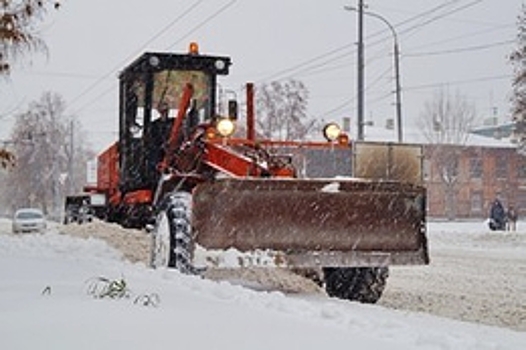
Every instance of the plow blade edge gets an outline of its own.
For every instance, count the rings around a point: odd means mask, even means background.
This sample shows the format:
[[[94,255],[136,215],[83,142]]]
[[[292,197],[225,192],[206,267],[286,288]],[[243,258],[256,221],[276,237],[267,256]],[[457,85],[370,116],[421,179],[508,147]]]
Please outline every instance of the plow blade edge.
[[[425,264],[429,262],[425,232],[425,210],[426,193],[423,187],[404,183],[368,180],[342,179],[249,179],[223,179],[210,183],[205,183],[196,187],[193,196],[193,222],[195,241],[204,249],[219,250],[235,249],[241,252],[268,250],[278,252],[288,265],[303,266],[357,266],[401,264]]]

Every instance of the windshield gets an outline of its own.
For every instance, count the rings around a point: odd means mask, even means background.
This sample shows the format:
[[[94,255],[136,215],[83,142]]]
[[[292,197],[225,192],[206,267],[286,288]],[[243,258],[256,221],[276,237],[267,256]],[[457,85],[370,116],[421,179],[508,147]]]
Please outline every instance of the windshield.
[[[210,76],[203,71],[191,70],[180,71],[176,70],[164,70],[154,74],[154,78],[153,103],[154,111],[152,115],[152,120],[156,119],[159,115],[156,109],[163,104],[167,105],[170,111],[170,116],[176,116],[180,101],[186,84],[191,84],[194,90],[192,98],[193,103],[198,113],[200,122],[210,118],[210,103],[211,85]]]
[[[43,214],[37,211],[22,211],[18,213],[17,212],[16,218],[19,219],[39,219],[43,218]]]

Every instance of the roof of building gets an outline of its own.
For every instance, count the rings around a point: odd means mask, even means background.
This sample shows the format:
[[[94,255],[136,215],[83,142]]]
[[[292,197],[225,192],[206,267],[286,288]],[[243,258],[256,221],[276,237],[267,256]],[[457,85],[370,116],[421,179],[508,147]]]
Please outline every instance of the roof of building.
[[[513,142],[511,138],[509,137],[499,139],[474,133],[469,133],[467,136],[466,146],[471,146],[495,148],[517,148],[517,144]],[[389,129],[384,127],[374,126],[366,126],[364,130],[364,140],[367,141],[392,142],[398,142],[398,138],[397,129]],[[413,127],[403,128],[403,142],[410,144],[422,144],[424,145],[432,143],[421,130]]]
[[[497,124],[478,126],[480,127],[473,128],[472,133],[488,137],[498,138],[496,139],[508,138],[512,136],[515,129],[515,122],[508,122],[506,123]]]

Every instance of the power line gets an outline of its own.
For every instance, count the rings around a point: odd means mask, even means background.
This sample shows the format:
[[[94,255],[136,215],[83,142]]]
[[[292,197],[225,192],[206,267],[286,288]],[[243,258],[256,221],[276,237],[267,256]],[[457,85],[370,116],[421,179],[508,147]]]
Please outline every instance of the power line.
[[[137,50],[132,54],[127,57],[123,60],[119,62],[120,63],[109,71],[109,72],[98,79],[92,84],[69,102],[69,106],[70,106],[90,92],[96,87],[103,81],[120,69],[121,69],[122,65],[135,56],[137,51],[143,50],[146,47],[152,42],[182,19],[201,4],[205,0],[199,0],[194,3],[186,10],[164,27],[157,33],[152,37]],[[77,110],[76,113],[80,112],[80,110]]]
[[[447,86],[461,85],[493,81],[509,79],[513,77],[512,75],[496,75],[498,76],[493,76],[471,79],[434,83],[411,86],[404,88],[404,91],[413,93],[418,91],[440,87]],[[356,97],[354,97],[344,101],[344,102],[330,110],[322,114],[327,115],[333,114],[350,106],[354,103]],[[368,102],[372,103],[377,102],[386,98],[392,94],[392,92],[383,96],[370,101]]]
[[[338,53],[352,46],[348,44],[321,55],[317,56],[300,64],[276,73],[268,78],[266,79],[270,79],[287,73],[297,71],[291,76],[296,76],[314,70],[318,70],[319,73],[322,67],[327,65],[349,54],[339,55],[335,58],[327,59],[327,57]],[[440,14],[423,22],[401,31],[401,33],[407,33],[416,30],[442,18],[461,11],[478,3],[483,0],[475,0],[459,8],[454,9],[445,13]],[[451,5],[459,2],[459,0],[453,0],[442,4],[399,23],[395,26],[402,26],[441,10]],[[355,100],[353,98],[330,110],[326,114],[334,113],[346,107]],[[386,37],[367,45],[372,46],[377,45],[389,39],[390,38]],[[383,30],[368,36],[368,40],[386,31]],[[375,80],[375,84],[390,71],[390,69],[381,74],[379,78]],[[392,94],[391,92],[378,99],[374,102],[385,99]],[[373,59],[368,60],[369,65]],[[317,62],[324,59],[325,57],[325,61]],[[370,90],[371,86],[366,90]],[[309,65],[315,63],[315,65]]]
[[[392,92],[388,92],[390,93],[385,93],[379,97],[373,99],[368,101],[370,105],[387,99],[388,97],[392,96]]]
[[[427,20],[400,31],[402,33],[408,33],[419,29],[433,22],[464,10],[473,6],[481,2],[483,0],[477,0],[469,2],[469,3],[433,17]],[[438,11],[452,4],[458,3],[458,0],[454,0],[440,5],[432,9],[407,20],[401,23],[397,24],[397,26],[401,26],[407,23],[409,23],[417,19]],[[495,46],[495,44],[491,45],[486,45],[461,49],[464,51],[475,50],[479,50]],[[345,107],[353,100],[350,100],[335,108],[326,113],[332,113]],[[392,94],[390,93],[371,102],[377,102],[386,98]],[[369,46],[375,45],[388,39],[387,38],[375,41]],[[489,80],[486,78],[484,79],[477,79],[469,82]],[[449,53],[456,53],[459,49],[454,50],[449,50]],[[319,70],[320,64],[315,67]],[[302,70],[307,71],[308,67]],[[503,45],[503,43],[498,43],[498,45]],[[367,87],[369,91],[371,86]],[[467,83],[465,82],[456,82],[459,83]],[[383,73],[380,77],[384,77]],[[376,80],[377,83],[379,80]]]
[[[341,58],[342,56],[354,54],[356,50],[343,55],[339,55],[334,58],[331,56],[338,54],[343,51],[354,47],[355,43],[350,43],[316,56],[291,67],[287,68],[261,79],[259,81],[280,80],[287,77],[296,76],[302,73],[325,66]],[[462,0],[451,0],[416,15],[393,26],[397,28],[418,20],[457,3]],[[401,34],[416,30],[426,25],[450,15],[461,11],[483,0],[476,0],[466,5],[436,16],[423,23],[419,23],[411,27],[404,30],[400,30],[398,34]],[[383,38],[367,44],[369,48],[391,39],[387,36]],[[387,30],[381,30],[367,36],[368,41],[377,36],[383,34]],[[313,66],[309,65],[316,64]]]
[[[354,43],[344,45],[332,50],[316,56],[291,67],[284,69],[264,78],[258,80],[263,81],[267,81],[272,80],[278,77],[294,71],[306,66],[305,70],[309,69],[308,65],[323,59],[327,59],[329,55],[330,56],[352,47],[354,46]],[[327,64],[333,61],[330,60],[325,63]],[[338,55],[338,59],[340,58]]]
[[[443,13],[434,17],[431,18],[421,23],[415,25],[409,28],[400,31],[401,34],[406,33],[417,30],[421,28],[446,17],[451,16],[451,15],[462,11],[478,4],[482,2],[484,0],[474,0],[469,3],[462,6]]]
[[[41,76],[54,77],[66,78],[79,79],[92,80],[98,78],[99,76],[83,74],[71,72],[47,71],[49,72],[43,71],[31,71],[31,75]],[[24,74],[24,71],[20,73]]]
[[[225,11],[235,3],[238,1],[236,0],[231,0],[230,2],[223,6],[211,15],[206,18],[200,23],[191,29],[172,44],[168,46],[168,49],[172,49],[174,47],[183,40],[187,38],[188,36],[196,31],[205,25]]]
[[[176,45],[181,41],[194,32],[206,24],[226,10],[234,4],[238,0],[232,0],[210,16],[200,23],[194,27],[179,39],[171,45],[170,44],[169,49]],[[139,49],[137,51],[141,51],[180,20],[183,18],[205,0],[199,0],[174,20],[170,24],[166,26]],[[76,111],[78,113],[86,108],[101,97],[113,90],[113,86],[99,94],[98,96],[91,100]],[[136,53],[122,61],[122,62],[108,74],[103,78],[106,78],[122,67],[129,59],[135,57]],[[100,79],[93,85],[98,85],[101,79]]]
[[[348,107],[348,106],[352,106],[356,99],[356,97],[352,97],[352,98],[347,99],[339,105],[329,110],[324,113],[321,114],[323,115],[330,115],[340,111]]]
[[[439,11],[458,2],[463,0],[450,0],[452,1],[445,2],[437,6],[425,11],[415,15],[409,18],[394,25],[393,26],[397,31],[398,34],[402,34],[410,30],[414,27],[425,26],[420,23],[408,29],[401,29],[398,27],[402,27],[427,16]],[[384,29],[368,37],[369,39],[380,34],[388,31],[388,29]],[[384,41],[389,40],[389,35],[378,42],[374,42],[368,46],[373,46],[379,43]]]
[[[461,85],[481,82],[501,80],[508,79],[513,77],[513,75],[497,75],[499,76],[494,76],[463,80],[451,81],[418,85],[410,87],[405,87],[404,91],[411,91],[427,89],[432,88],[449,85]]]
[[[115,85],[114,87],[113,85],[108,88],[104,90],[93,98],[84,104],[80,107],[76,109],[77,110],[73,113],[75,114],[79,113],[87,108],[92,105],[92,104],[108,94],[109,93],[113,91],[115,91]]]
[[[356,97],[355,97],[345,100],[344,102],[337,106],[321,114],[325,115],[329,115],[337,112],[344,109],[345,108],[352,105],[356,99]],[[368,92],[371,88],[382,80],[388,74],[391,69],[391,67],[389,67],[389,68],[377,76],[372,83],[367,86],[365,91]],[[384,96],[381,97],[383,98],[373,100],[375,103],[379,100],[385,99],[387,97],[392,95],[392,92],[390,92]]]
[[[453,54],[485,50],[496,47],[501,46],[507,45],[516,42],[513,40],[507,40],[490,44],[480,45],[461,48],[452,49],[435,51],[416,53],[408,54],[404,54],[404,57],[419,57],[432,56],[449,54]]]
[[[428,42],[425,44],[414,47],[412,47],[413,50],[418,49],[429,47],[436,47],[442,44],[465,39],[468,38],[481,35],[486,35],[489,33],[494,33],[503,29],[514,27],[516,26],[514,25],[507,24],[483,30],[470,33],[458,36],[452,37],[437,41]]]
[[[350,56],[355,54],[354,50],[353,52],[345,52],[326,61],[325,62],[323,61],[314,65],[306,67],[302,69],[295,72],[292,76],[295,76],[308,74],[314,72],[318,72],[318,73],[326,71],[327,70],[324,70],[320,69],[326,67],[331,63],[333,63],[341,59],[346,58]],[[270,80],[271,78],[269,79],[264,79],[266,80]]]
[[[385,78],[391,71],[392,67],[389,67],[385,70],[375,78],[372,82],[368,84],[365,90],[366,91],[368,92],[371,89],[377,84]]]

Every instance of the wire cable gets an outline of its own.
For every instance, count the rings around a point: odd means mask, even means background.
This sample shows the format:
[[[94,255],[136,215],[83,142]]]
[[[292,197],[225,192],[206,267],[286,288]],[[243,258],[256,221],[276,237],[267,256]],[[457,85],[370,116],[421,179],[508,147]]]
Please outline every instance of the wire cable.
[[[341,58],[341,54],[332,59],[332,56],[338,54],[343,51],[354,47],[354,43],[350,43],[339,47],[309,59],[291,67],[284,69],[257,81],[261,82],[275,80],[281,80],[300,75],[299,72],[304,73],[312,69],[317,69],[333,62]],[[463,0],[451,0],[416,15],[393,26],[396,28],[404,26],[455,4]],[[419,23],[407,29],[397,32],[401,34],[415,30],[440,19],[463,10],[484,0],[476,0],[460,8],[456,8],[450,11],[438,15],[428,20],[424,23]],[[369,48],[391,39],[388,35],[382,38],[366,44]],[[370,40],[387,32],[388,28],[368,35],[366,39]],[[353,49],[353,51],[345,55],[355,54],[356,49]],[[310,64],[315,64],[311,68]]]
[[[70,101],[68,105],[71,106],[80,99],[90,92],[102,82],[120,69],[121,69],[122,65],[135,56],[138,51],[142,50],[177,23],[199,6],[204,0],[198,0],[192,4],[192,5],[159,31],[132,54],[131,54],[121,61],[107,73],[98,79],[84,90],[77,96]],[[80,112],[82,110],[77,110],[76,113]]]
[[[485,0],[474,0],[462,6],[443,13],[429,19],[423,22],[408,28],[400,32],[400,34],[404,34],[409,33],[413,31],[416,31],[432,23],[456,13],[460,12],[476,5],[484,1]]]
[[[435,83],[425,84],[413,86],[405,87],[403,91],[410,91],[421,90],[438,87],[448,85],[462,85],[474,83],[492,81],[508,79],[513,77],[513,75],[497,75],[499,76],[494,76],[463,80],[451,81],[439,83]]]
[[[202,22],[195,26],[182,36],[178,39],[172,44],[168,46],[167,50],[171,49],[181,42],[181,41],[185,39],[190,35],[205,25],[225,11],[237,2],[237,0],[231,0],[231,1],[223,6],[211,15],[206,18]]]
[[[515,42],[515,40],[508,40],[484,45],[480,45],[468,47],[452,49],[435,51],[415,53],[405,54],[404,55],[405,58],[411,58],[432,56],[461,53],[478,51],[485,50],[492,48],[506,45],[511,44]]]
[[[194,32],[206,24],[226,10],[234,4],[238,0],[232,0],[210,16],[200,23],[194,27],[184,35],[175,42],[169,46],[169,49],[176,45],[181,41]],[[156,39],[170,28],[180,20],[190,13],[194,9],[205,0],[199,0],[189,8],[168,25],[163,28],[160,32],[153,37],[139,49],[136,51],[141,51],[148,45]],[[80,108],[76,109],[76,113],[79,113],[86,108],[103,96],[113,90],[113,87],[105,90]],[[90,90],[90,91],[104,79],[105,79],[119,69],[121,69],[122,65],[126,63],[130,58],[125,59],[119,66],[115,68],[101,79],[98,80]],[[131,57],[135,57],[137,53],[129,56]]]

